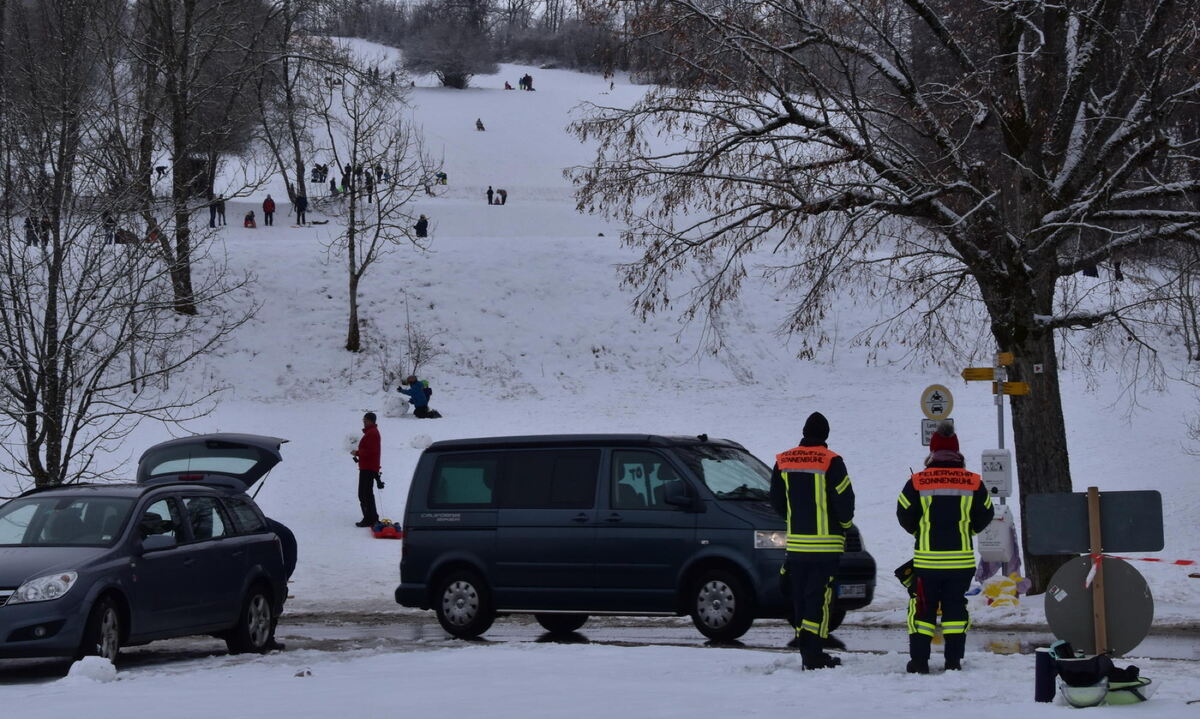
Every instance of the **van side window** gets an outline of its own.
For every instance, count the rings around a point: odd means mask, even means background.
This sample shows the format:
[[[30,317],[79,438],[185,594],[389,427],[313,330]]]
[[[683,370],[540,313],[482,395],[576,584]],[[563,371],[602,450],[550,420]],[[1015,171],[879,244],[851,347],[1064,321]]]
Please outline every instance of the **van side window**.
[[[599,450],[568,450],[564,451],[522,451],[506,453],[506,470],[501,484],[500,503],[501,508],[542,508],[587,509],[594,508],[597,476],[600,456]]]
[[[500,456],[493,454],[467,454],[440,457],[436,463],[430,488],[429,506],[446,507],[481,507],[494,505],[494,492],[499,474]]]
[[[210,496],[185,496],[183,501],[192,532],[192,540],[207,540],[232,535],[229,527],[229,522],[217,498]]]
[[[681,481],[674,469],[667,462],[663,456],[653,452],[629,450],[616,450],[612,456],[612,507],[616,509],[674,509],[665,502],[665,485],[669,482]]]

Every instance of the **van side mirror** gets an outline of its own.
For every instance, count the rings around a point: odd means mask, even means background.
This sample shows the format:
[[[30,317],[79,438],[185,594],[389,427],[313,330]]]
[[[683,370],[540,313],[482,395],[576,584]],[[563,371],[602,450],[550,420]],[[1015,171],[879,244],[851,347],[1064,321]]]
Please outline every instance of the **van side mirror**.
[[[667,482],[663,486],[663,496],[664,502],[668,505],[680,507],[687,511],[700,511],[697,500],[692,494],[685,481],[680,480]]]

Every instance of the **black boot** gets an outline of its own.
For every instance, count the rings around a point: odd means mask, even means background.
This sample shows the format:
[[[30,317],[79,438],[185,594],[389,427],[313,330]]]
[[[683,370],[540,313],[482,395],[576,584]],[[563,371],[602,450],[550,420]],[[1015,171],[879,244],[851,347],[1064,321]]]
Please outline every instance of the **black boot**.
[[[957,671],[961,669],[961,662],[965,653],[965,634],[949,634],[945,636],[945,648],[944,652],[945,660],[945,669]]]
[[[929,674],[929,668],[928,663],[932,638],[924,634],[914,633],[909,635],[910,659],[906,666],[906,672],[917,674]]]
[[[807,631],[801,633],[799,638],[802,657],[802,662],[804,669],[811,670],[837,667],[841,665],[841,660],[822,651],[823,639],[816,634]]]

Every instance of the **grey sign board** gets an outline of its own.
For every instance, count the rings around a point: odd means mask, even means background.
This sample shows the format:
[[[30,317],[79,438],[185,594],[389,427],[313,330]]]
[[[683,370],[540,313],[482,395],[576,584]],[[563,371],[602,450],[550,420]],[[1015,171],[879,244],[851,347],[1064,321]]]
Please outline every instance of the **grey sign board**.
[[[1100,516],[1103,552],[1157,552],[1163,549],[1164,543],[1161,494],[1154,490],[1102,491],[1100,495]],[[1026,497],[1027,551],[1033,555],[1078,554],[1090,552],[1090,544],[1086,493],[1051,493]]]
[[[1138,646],[1147,635],[1153,622],[1153,598],[1145,579],[1129,563],[1113,558],[1104,558],[1103,563],[1108,649],[1118,656],[1124,655]],[[1084,586],[1092,562],[1085,556],[1070,560],[1056,571],[1044,596],[1045,616],[1055,636],[1071,643],[1075,649],[1091,654],[1096,652],[1095,642],[1092,588]]]

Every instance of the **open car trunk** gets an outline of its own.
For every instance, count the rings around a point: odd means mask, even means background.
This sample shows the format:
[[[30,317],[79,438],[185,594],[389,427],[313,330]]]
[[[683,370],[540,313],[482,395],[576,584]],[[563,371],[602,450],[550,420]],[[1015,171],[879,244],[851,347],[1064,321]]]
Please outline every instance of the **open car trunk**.
[[[247,434],[217,433],[174,439],[153,446],[144,452],[138,462],[137,484],[172,481],[203,481],[211,479],[234,480],[245,492],[282,460],[280,446],[289,440],[273,437]]]

